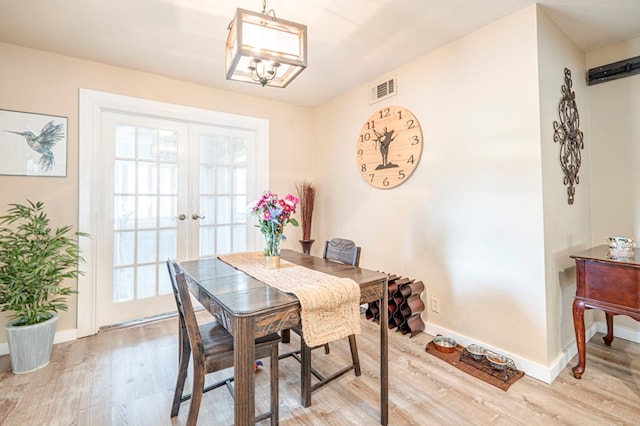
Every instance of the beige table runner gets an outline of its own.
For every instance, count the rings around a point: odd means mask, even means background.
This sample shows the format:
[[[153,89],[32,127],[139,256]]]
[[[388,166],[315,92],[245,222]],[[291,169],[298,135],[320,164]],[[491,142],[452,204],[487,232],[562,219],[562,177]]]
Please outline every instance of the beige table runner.
[[[277,269],[265,269],[264,264],[264,257],[263,252],[246,252],[219,256],[219,259],[261,281],[282,291],[295,294],[301,305],[301,321],[306,343],[310,346],[316,346],[354,334],[361,334],[359,309],[360,295],[359,285],[351,279],[337,277],[300,266],[281,259],[281,267]]]

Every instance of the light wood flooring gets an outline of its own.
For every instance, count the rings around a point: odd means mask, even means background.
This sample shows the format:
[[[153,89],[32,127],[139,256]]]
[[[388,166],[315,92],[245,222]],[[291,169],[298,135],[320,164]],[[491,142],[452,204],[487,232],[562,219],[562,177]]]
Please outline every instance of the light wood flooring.
[[[612,348],[605,347],[599,333],[587,345],[587,370],[581,380],[574,379],[569,368],[577,362],[573,359],[551,386],[526,376],[517,382],[506,392],[473,378],[426,353],[424,349],[432,337],[424,333],[411,338],[390,332],[390,425],[555,425],[640,425],[640,345],[619,339],[615,340]],[[0,425],[182,425],[186,423],[188,402],[184,403],[176,420],[168,418],[177,367],[177,318],[108,331],[72,342],[55,345],[51,365],[27,375],[12,375],[8,356],[0,356]],[[347,375],[314,393],[312,407],[305,409],[299,405],[299,364],[290,357],[280,362],[280,417],[282,425],[375,425],[379,419],[378,348],[378,326],[363,319],[363,334],[357,339],[363,369],[361,378]],[[204,395],[199,420],[200,425],[232,424],[232,401],[228,392],[222,388]],[[330,356],[315,350],[313,354],[314,366],[322,370],[331,369],[343,360],[348,360],[348,347],[346,341],[332,343]],[[268,365],[256,372],[258,409],[268,408]],[[298,343],[292,332],[292,345]]]

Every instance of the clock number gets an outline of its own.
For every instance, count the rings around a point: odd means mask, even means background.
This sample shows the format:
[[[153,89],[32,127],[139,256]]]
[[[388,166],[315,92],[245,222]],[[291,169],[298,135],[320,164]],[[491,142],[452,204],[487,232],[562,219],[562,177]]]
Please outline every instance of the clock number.
[[[407,160],[407,164],[408,163],[414,164],[415,162],[413,153]]]
[[[358,152],[358,157],[362,157],[362,156],[364,152],[362,149],[358,149],[357,154]]]
[[[382,182],[383,186],[389,186],[390,182],[389,183],[388,177],[387,179],[386,176]]]
[[[372,138],[371,137],[370,133],[360,134],[360,141],[361,143],[367,141],[368,141]]]
[[[397,112],[398,118],[400,121],[402,118],[402,110],[400,110]]]
[[[366,125],[368,130],[371,130],[375,128],[375,120],[370,120],[372,121],[368,121]]]
[[[410,144],[412,145],[416,145],[420,143],[420,140],[418,136],[417,135],[413,135],[411,139],[414,141]]]
[[[367,171],[367,169],[366,164],[362,164],[361,167],[361,172],[363,173]]]
[[[370,176],[370,182],[373,182],[375,175],[376,174],[372,174],[368,175]]]
[[[407,129],[411,129],[415,127],[415,121],[413,119],[409,119],[407,122]]]
[[[404,170],[399,170],[398,175],[398,179],[402,180],[402,178],[403,180],[406,176],[404,172]]]
[[[383,108],[385,109],[381,109],[379,112],[380,119],[386,118],[390,116],[391,115],[390,108]]]

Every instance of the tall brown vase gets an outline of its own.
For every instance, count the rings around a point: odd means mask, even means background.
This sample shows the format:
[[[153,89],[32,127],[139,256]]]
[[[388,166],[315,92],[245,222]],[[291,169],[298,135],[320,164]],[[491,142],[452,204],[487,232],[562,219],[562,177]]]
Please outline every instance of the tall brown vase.
[[[310,254],[310,251],[311,247],[315,240],[311,239],[312,240],[299,240],[300,244],[301,244],[302,248],[304,254]]]

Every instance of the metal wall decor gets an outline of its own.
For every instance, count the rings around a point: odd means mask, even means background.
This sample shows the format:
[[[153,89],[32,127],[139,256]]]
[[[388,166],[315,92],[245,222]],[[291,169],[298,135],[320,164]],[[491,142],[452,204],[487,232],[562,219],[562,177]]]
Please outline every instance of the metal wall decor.
[[[575,191],[575,185],[579,184],[579,178],[578,174],[581,163],[581,154],[580,150],[584,149],[583,132],[579,130],[579,115],[575,99],[575,92],[572,91],[572,85],[571,72],[568,68],[564,68],[564,75],[565,83],[561,89],[563,95],[558,107],[559,117],[559,121],[554,121],[553,125],[554,129],[554,142],[560,142],[560,161],[562,170],[564,174],[564,185],[567,185],[568,204],[572,205],[574,203]]]

